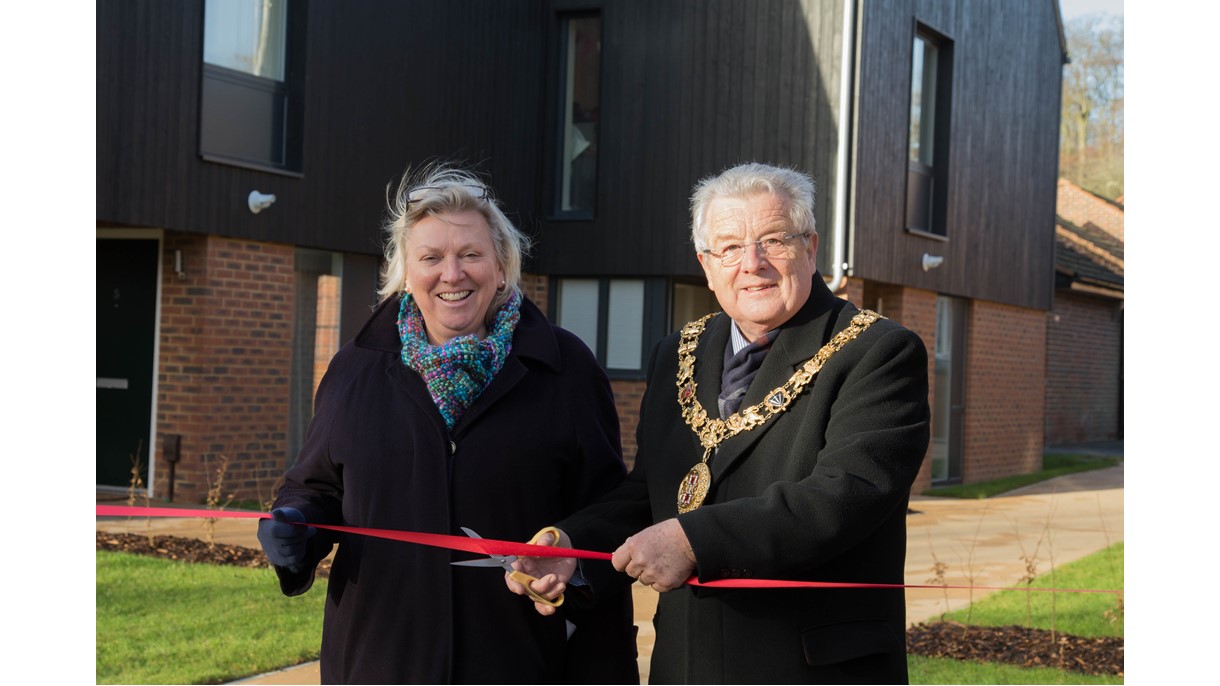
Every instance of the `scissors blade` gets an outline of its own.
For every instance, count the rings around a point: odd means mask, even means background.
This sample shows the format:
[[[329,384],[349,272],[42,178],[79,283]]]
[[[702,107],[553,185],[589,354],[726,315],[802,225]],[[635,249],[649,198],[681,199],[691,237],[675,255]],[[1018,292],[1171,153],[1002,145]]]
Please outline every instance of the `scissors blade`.
[[[451,565],[485,567],[498,566],[509,572],[513,572],[512,563],[518,558],[515,556],[504,556],[488,555],[489,559],[452,562]],[[484,538],[468,527],[459,527],[466,535],[472,538],[480,539]]]
[[[451,562],[451,565],[459,566],[482,567],[500,567],[504,566],[500,558],[494,557],[481,559],[469,560]]]

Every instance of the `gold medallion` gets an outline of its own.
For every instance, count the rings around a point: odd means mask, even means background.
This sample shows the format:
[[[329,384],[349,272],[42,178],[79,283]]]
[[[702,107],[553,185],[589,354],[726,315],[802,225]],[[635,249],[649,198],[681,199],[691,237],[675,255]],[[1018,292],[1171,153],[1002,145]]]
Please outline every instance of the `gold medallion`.
[[[701,462],[694,465],[680,483],[677,500],[678,509],[679,513],[686,513],[699,507],[708,493],[711,481],[710,471],[705,462]]]
[[[693,466],[680,484],[677,501],[679,513],[687,513],[700,507],[710,490],[711,476],[707,463],[713,452],[721,442],[744,431],[749,431],[764,424],[773,417],[785,411],[793,401],[812,381],[831,356],[883,317],[869,310],[862,310],[852,318],[849,326],[837,334],[812,357],[804,363],[788,381],[768,394],[763,402],[738,411],[726,419],[711,419],[697,399],[697,385],[693,379],[696,362],[694,354],[699,339],[709,320],[719,313],[710,314],[683,327],[678,347],[679,359],[677,379],[679,405],[684,420],[696,434],[705,450],[701,462]]]

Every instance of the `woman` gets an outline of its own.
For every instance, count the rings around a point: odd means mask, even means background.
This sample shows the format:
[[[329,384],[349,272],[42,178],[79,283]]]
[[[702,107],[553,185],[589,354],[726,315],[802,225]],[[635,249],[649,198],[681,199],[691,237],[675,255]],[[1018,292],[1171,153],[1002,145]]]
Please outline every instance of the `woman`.
[[[588,603],[567,602],[556,617],[540,617],[529,601],[503,593],[503,575],[492,569],[449,565],[471,554],[369,537],[341,535],[287,523],[293,521],[460,535],[465,526],[488,538],[523,541],[616,485],[623,475],[617,416],[607,378],[578,337],[550,325],[540,310],[520,293],[521,258],[528,241],[505,217],[487,187],[472,173],[436,165],[403,180],[391,202],[380,304],[357,336],[337,353],[319,387],[306,442],[274,504],[274,520],[260,520],[259,537],[287,596],[308,591],[318,562],[338,543],[325,605],[321,658],[322,683],[473,683],[638,682],[629,590],[621,584],[602,583]]]

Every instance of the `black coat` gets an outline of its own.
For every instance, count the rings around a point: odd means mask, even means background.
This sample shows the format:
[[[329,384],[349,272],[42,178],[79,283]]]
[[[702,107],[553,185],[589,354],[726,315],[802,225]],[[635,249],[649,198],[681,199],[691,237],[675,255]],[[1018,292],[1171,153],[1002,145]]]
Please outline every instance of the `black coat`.
[[[359,334],[335,356],[317,392],[315,414],[297,464],[289,469],[274,506],[299,507],[309,522],[458,535],[463,525],[487,538],[526,541],[539,529],[572,513],[619,483],[624,476],[617,416],[608,380],[585,345],[571,333],[551,326],[535,305],[524,300],[510,355],[489,386],[449,432],[419,375],[402,364],[396,323],[398,299],[381,304]],[[570,599],[555,617],[538,616],[530,602],[507,591],[500,568],[454,567],[449,562],[477,557],[468,553],[320,530],[311,542],[307,571],[299,575],[277,567],[284,594],[303,594],[312,584],[314,566],[338,543],[325,606],[321,659],[322,683],[532,683],[563,682],[638,683],[630,594],[623,586],[599,589],[597,605],[581,609]],[[565,619],[577,625],[571,639],[566,639]]]
[[[880,320],[837,353],[786,411],[763,426],[726,440],[711,460],[712,488],[702,507],[677,517],[695,552],[699,580],[745,577],[824,581],[902,583],[904,578],[905,519],[910,489],[929,443],[927,352],[917,335],[889,320]],[[905,594],[900,590],[724,590],[684,587],[660,595],[649,683],[905,683]],[[677,515],[678,483],[704,453],[695,435],[680,417],[676,381],[678,335],[663,339],[653,352],[638,432],[639,451],[632,474],[605,500],[560,523],[578,548],[613,549],[631,533]],[[745,397],[743,408],[761,401],[848,323],[858,309],[833,295],[815,275],[811,299],[781,330]],[[715,417],[730,320],[724,314],[713,319],[697,344],[695,370],[699,402]]]

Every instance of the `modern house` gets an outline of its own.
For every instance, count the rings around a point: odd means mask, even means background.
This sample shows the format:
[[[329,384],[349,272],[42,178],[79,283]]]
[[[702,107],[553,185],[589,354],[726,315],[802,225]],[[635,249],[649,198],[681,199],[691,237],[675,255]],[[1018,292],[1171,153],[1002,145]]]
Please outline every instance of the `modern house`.
[[[935,439],[915,490],[935,484],[988,479],[1038,468],[1044,436],[1047,313],[1054,293],[1054,226],[1060,79],[1066,57],[1057,0],[605,0],[223,1],[99,0],[97,7],[98,485],[121,492],[138,476],[153,497],[199,502],[225,464],[224,493],[263,501],[295,456],[310,416],[312,392],[330,355],[356,332],[374,299],[386,186],[410,165],[441,157],[477,163],[514,219],[538,241],[526,268],[528,293],[554,320],[583,337],[611,375],[623,424],[626,458],[634,458],[634,429],[648,352],[657,338],[715,307],[689,243],[688,196],[696,180],[742,161],[762,161],[807,169],[818,183],[819,271],[840,294],[917,330],[929,347]]]
[[[1122,204],[1091,193],[1065,179],[1059,179],[1055,258],[1056,286],[1047,332],[1047,403],[1045,439],[1048,446],[1123,439],[1124,251],[1124,209]]]

